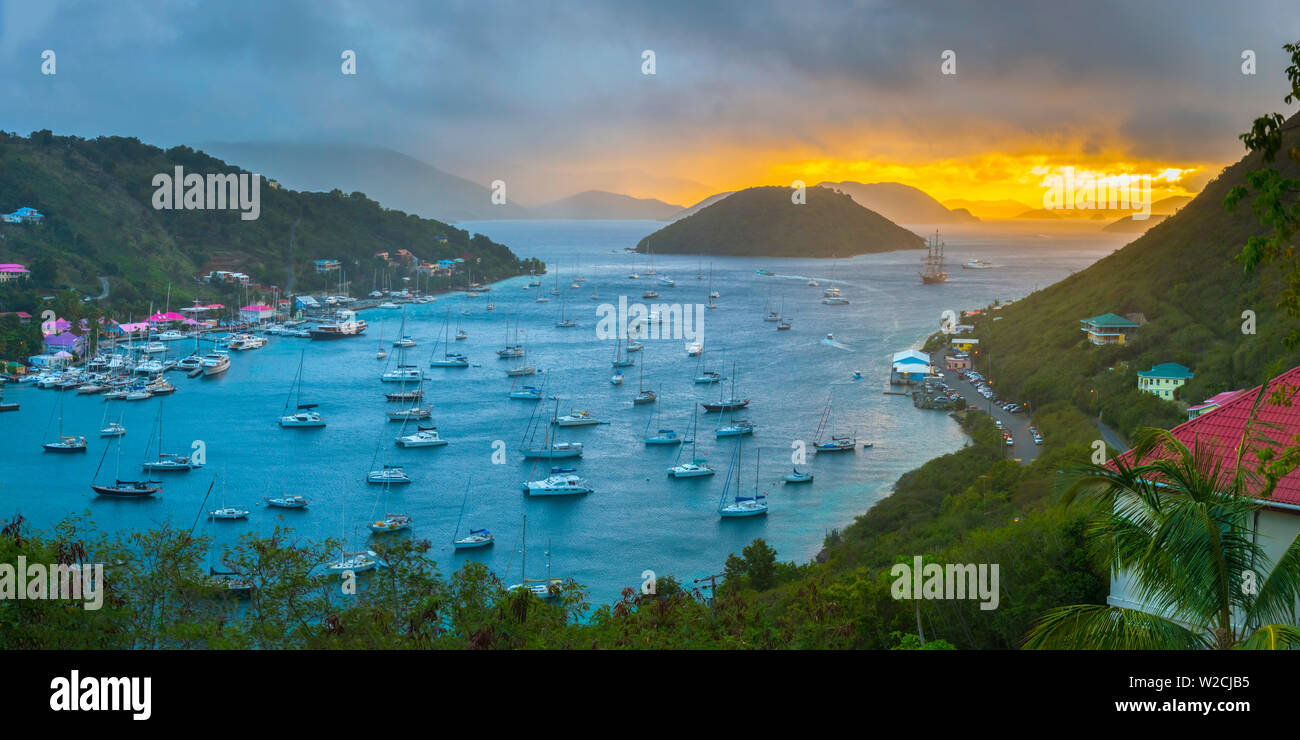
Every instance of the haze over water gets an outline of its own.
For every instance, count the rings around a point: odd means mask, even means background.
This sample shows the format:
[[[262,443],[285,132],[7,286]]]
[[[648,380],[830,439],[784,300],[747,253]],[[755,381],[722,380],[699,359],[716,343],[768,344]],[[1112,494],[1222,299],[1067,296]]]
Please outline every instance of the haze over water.
[[[198,531],[233,544],[242,532],[267,532],[278,522],[304,538],[347,537],[352,548],[366,541],[366,524],[385,510],[412,514],[412,535],[432,541],[434,556],[445,574],[469,559],[483,560],[509,583],[518,582],[522,516],[528,514],[529,577],[542,577],[551,550],[551,574],[585,583],[594,603],[611,602],[624,586],[638,586],[644,569],[685,580],[720,572],[726,557],[761,536],[786,560],[805,561],[817,553],[828,530],[845,526],[887,493],[901,473],[962,446],[966,438],[945,412],[914,410],[908,397],[884,395],[890,353],[920,344],[943,314],[1025,295],[1083,268],[1134,237],[1108,234],[995,234],[985,228],[946,232],[950,281],[922,287],[916,272],[922,251],[908,251],[835,260],[654,256],[658,276],[648,277],[645,254],[634,256],[622,250],[663,225],[656,221],[503,221],[458,224],[483,233],[521,255],[542,258],[553,271],[542,277],[543,287],[525,290],[526,276],[474,297],[444,294],[431,304],[408,306],[406,332],[419,342],[405,360],[420,365],[432,381],[425,381],[426,401],[434,402],[434,423],[450,445],[441,448],[399,449],[392,442],[403,427],[383,415],[401,404],[387,404],[383,394],[398,388],[378,378],[399,357],[394,340],[402,312],[369,309],[361,314],[371,324],[363,338],[327,342],[273,336],[265,348],[232,354],[232,369],[216,379],[169,378],[180,390],[165,399],[105,402],[99,397],[6,387],[6,401],[21,403],[21,411],[0,415],[0,514],[20,512],[41,529],[71,513],[86,511],[103,530],[144,529],[168,521],[189,528],[215,474],[221,476],[203,510],[226,504],[252,509],[247,521],[198,523]],[[575,466],[596,490],[588,496],[532,499],[519,486],[529,478],[545,477],[547,464],[523,460],[517,450],[534,409],[548,420],[555,402],[511,401],[505,369],[517,361],[498,359],[508,321],[518,320],[529,363],[546,371],[525,381],[560,397],[560,413],[583,408],[610,424],[558,431],[557,438],[585,444],[584,458],[562,464]],[[719,472],[707,479],[672,480],[665,475],[678,449],[642,444],[651,415],[660,413],[651,428],[687,429],[693,406],[729,390],[734,361],[739,395],[753,400],[738,416],[758,425],[754,436],[745,439],[740,475],[746,496],[753,491],[755,450],[761,448],[760,490],[769,494],[770,514],[750,520],[720,520],[716,512],[735,439],[714,439],[713,430],[722,425],[722,414],[699,414],[699,453]],[[615,341],[597,339],[597,304],[627,302],[706,304],[710,263],[718,309],[704,312],[704,339],[709,367],[728,377],[723,385],[694,385],[698,359],[687,357],[682,339],[644,340],[645,350],[631,356],[644,365],[644,385],[660,393],[658,404],[633,407],[642,367],[625,368],[621,387],[609,383]],[[108,409],[108,421],[124,411],[128,433],[122,441],[121,478],[137,479],[160,402],[164,404],[163,451],[188,454],[192,439],[207,444],[207,467],[187,473],[157,474],[166,483],[162,495],[148,502],[94,498],[89,486],[106,444],[96,436]],[[794,439],[812,443],[829,392],[834,398],[834,432],[855,434],[874,446],[853,454],[810,456],[805,469],[816,475],[813,484],[783,487]],[[276,425],[305,347],[303,402],[317,403],[328,424],[324,430],[281,429]],[[427,367],[447,311],[470,339],[452,343],[474,365],[466,370]],[[473,482],[461,534],[470,527],[489,527],[496,547],[456,554],[450,545],[467,482]],[[57,409],[64,402],[64,433],[87,436],[85,456],[42,453],[41,444],[57,435]],[[403,465],[414,484],[393,488],[382,503],[383,487],[364,483],[365,472],[384,462]],[[306,512],[266,509],[260,499],[282,493],[304,494],[313,501]],[[560,297],[549,295],[558,279],[577,329],[559,329]],[[794,328],[779,333],[762,318],[768,300]],[[852,303],[833,307],[820,304],[823,289],[835,284]],[[492,465],[493,441],[507,447],[507,464]],[[962,270],[961,263],[979,256],[996,269]],[[118,455],[109,450],[101,480],[115,476]],[[173,353],[189,354],[194,344],[173,342]],[[381,325],[387,360],[376,360]],[[588,279],[580,289],[569,289],[575,273]],[[661,298],[643,301],[641,293],[653,286]],[[671,276],[677,287],[658,286],[656,277]]]

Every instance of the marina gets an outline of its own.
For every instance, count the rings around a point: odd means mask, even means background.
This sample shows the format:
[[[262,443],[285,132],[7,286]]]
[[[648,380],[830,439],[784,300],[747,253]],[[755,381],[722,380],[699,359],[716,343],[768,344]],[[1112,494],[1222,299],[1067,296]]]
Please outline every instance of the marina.
[[[340,510],[346,503],[349,556],[370,561],[363,544],[370,535],[428,538],[441,565],[452,570],[471,557],[503,574],[511,549],[488,547],[491,535],[515,542],[524,514],[539,541],[554,540],[554,571],[586,585],[593,600],[609,601],[645,567],[687,578],[714,572],[727,555],[761,536],[792,560],[815,556],[828,529],[843,526],[888,493],[898,475],[965,442],[948,415],[917,411],[907,399],[885,394],[892,353],[918,344],[937,327],[942,311],[1023,295],[1109,253],[1115,244],[1095,237],[1031,252],[1035,244],[944,234],[954,260],[977,254],[1006,268],[955,272],[945,283],[919,291],[914,251],[836,260],[801,259],[712,258],[705,280],[676,283],[670,299],[700,306],[715,292],[728,297],[707,313],[699,356],[688,356],[683,336],[623,343],[595,335],[597,301],[581,307],[537,305],[524,275],[491,285],[495,311],[459,312],[476,299],[460,292],[438,296],[437,302],[406,301],[403,330],[417,347],[387,349],[393,367],[447,356],[453,310],[468,338],[455,342],[460,355],[487,360],[384,383],[374,336],[360,340],[368,316],[398,316],[365,301],[319,311],[286,328],[229,327],[164,342],[164,351],[133,353],[175,369],[136,374],[124,350],[117,368],[95,367],[106,378],[57,376],[6,386],[4,400],[20,407],[2,417],[7,439],[0,476],[0,501],[42,528],[87,509],[100,527],[112,531],[191,521],[218,469],[234,497],[267,503],[214,529],[217,545],[234,543],[242,533],[286,526],[308,539],[340,536]],[[614,304],[622,294],[634,302],[645,287],[627,280],[627,257],[609,254],[608,244],[630,244],[658,227],[657,222],[519,222],[465,223],[553,266],[581,262],[588,287]],[[875,445],[854,454],[812,455],[796,468],[812,485],[791,485],[790,442],[803,439],[811,447],[833,387],[835,423],[826,436],[846,434]],[[744,495],[752,497],[757,472],[770,514],[722,519],[719,510],[728,464],[738,440],[744,439]],[[593,493],[586,495],[520,495],[520,482],[545,480],[558,466],[572,467]],[[89,488],[106,445],[121,444],[122,470],[121,495],[97,494]],[[312,432],[282,432],[275,421],[301,413],[327,416],[329,425]],[[780,314],[799,321],[779,334],[764,320],[767,282],[782,302]],[[664,274],[696,274],[698,257],[655,254],[655,267]],[[42,455],[42,445],[64,436],[83,439],[90,455]],[[704,409],[720,400],[749,401],[740,420]],[[837,288],[851,303],[828,306],[808,282]],[[625,385],[610,384],[611,360],[631,368]],[[371,515],[378,483],[393,487],[385,508]],[[411,518],[402,526],[373,528],[390,510]],[[224,345],[242,333],[264,341],[239,351]],[[573,409],[585,411],[577,426],[551,425]],[[472,477],[471,507],[458,527],[466,480]],[[122,391],[148,395],[128,405],[106,399]],[[555,326],[560,309],[579,321],[576,329]],[[145,391],[152,378],[166,378],[173,391]],[[110,420],[132,432],[100,439]],[[161,449],[155,423],[160,402],[166,405]],[[534,377],[506,378],[505,369],[533,368]],[[714,430],[729,426],[751,432],[718,438]],[[140,474],[142,461],[165,463],[178,463]],[[112,487],[110,459],[96,485]],[[103,388],[97,392],[57,392],[58,386]],[[29,496],[31,480],[43,480],[41,497]],[[652,388],[655,402],[639,404],[634,399]],[[389,322],[386,345],[392,345],[396,322]],[[829,333],[847,350],[822,342]],[[207,464],[193,467],[200,448]],[[725,504],[735,504],[735,480]]]

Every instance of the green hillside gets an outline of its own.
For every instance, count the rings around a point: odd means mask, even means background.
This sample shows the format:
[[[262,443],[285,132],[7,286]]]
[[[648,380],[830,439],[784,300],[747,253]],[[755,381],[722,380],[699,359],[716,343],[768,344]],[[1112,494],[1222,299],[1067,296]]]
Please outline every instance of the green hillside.
[[[638,243],[637,250],[645,253],[648,244],[657,253],[752,256],[846,257],[859,254],[924,248],[924,239],[860,205],[849,196],[818,187],[807,188],[805,204],[792,204],[790,188],[776,186],[751,188],[735,193],[661,229]]]
[[[194,278],[214,268],[244,272],[260,285],[300,291],[337,288],[338,273],[317,275],[311,262],[316,259],[339,259],[356,295],[370,290],[377,270],[385,267],[374,252],[407,249],[422,261],[462,258],[474,265],[474,280],[490,280],[527,272],[542,266],[517,258],[507,247],[441,222],[390,210],[360,193],[300,192],[274,187],[266,181],[276,173],[263,173],[260,218],[242,221],[239,210],[154,210],[152,177],[181,165],[187,174],[234,173],[244,170],[184,146],[164,151],[133,138],[101,137],[96,139],[56,136],[43,130],[26,138],[0,132],[0,212],[29,205],[47,216],[45,224],[0,224],[0,263],[21,263],[33,271],[23,290],[0,290],[0,310],[32,310],[33,295],[69,288],[78,293],[97,297],[102,290],[97,276],[107,276],[111,285],[107,306],[120,313],[144,311],[151,300],[161,304],[170,283],[172,306],[184,305],[196,297],[221,298]],[[407,271],[389,274],[395,286]]]
[[[1182,401],[1196,403],[1218,392],[1257,385],[1272,362],[1281,361],[1286,368],[1300,363],[1300,352],[1285,350],[1282,341],[1292,322],[1277,305],[1282,280],[1276,269],[1263,269],[1247,274],[1235,257],[1249,236],[1266,233],[1247,203],[1229,214],[1223,202],[1231,187],[1245,182],[1245,173],[1261,166],[1260,156],[1254,153],[1223,171],[1191,202],[1122,249],[1082,271],[975,322],[983,350],[976,363],[992,377],[1004,396],[1025,398],[1038,407],[1063,401],[1090,415],[1098,415],[1127,435],[1140,425],[1168,426],[1187,418],[1181,406],[1136,390],[1136,372],[1163,362],[1176,362],[1191,368],[1196,376],[1178,392]],[[1147,321],[1127,346],[1095,347],[1084,339],[1079,320],[1108,312],[1124,315],[1141,313]],[[1279,158],[1276,165],[1285,177],[1296,177],[1300,170],[1293,162]],[[1243,333],[1245,311],[1255,312],[1255,334]],[[1293,132],[1288,146],[1300,140]]]

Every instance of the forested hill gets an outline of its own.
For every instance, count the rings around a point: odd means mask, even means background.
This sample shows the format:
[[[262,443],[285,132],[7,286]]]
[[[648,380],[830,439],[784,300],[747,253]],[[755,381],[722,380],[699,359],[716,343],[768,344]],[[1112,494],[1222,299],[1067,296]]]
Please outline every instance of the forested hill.
[[[1270,365],[1279,361],[1287,368],[1300,364],[1300,352],[1285,349],[1281,340],[1293,322],[1277,304],[1282,278],[1274,268],[1247,273],[1235,258],[1250,236],[1266,234],[1247,198],[1231,213],[1223,205],[1230,188],[1246,183],[1246,173],[1263,167],[1259,154],[1252,154],[1221,172],[1190,203],[1131,243],[1084,270],[1008,306],[977,322],[985,369],[990,369],[1003,396],[1026,398],[1039,407],[1055,401],[1065,401],[1094,417],[1099,413],[1126,434],[1141,425],[1169,426],[1187,418],[1182,407],[1137,390],[1137,372],[1165,362],[1177,362],[1193,370],[1194,378],[1178,391],[1184,403],[1197,403],[1219,392],[1257,385]],[[1096,347],[1086,341],[1079,320],[1105,313],[1140,315],[1146,322],[1126,346]],[[1273,164],[1284,177],[1300,177],[1300,168],[1283,154]],[[1295,130],[1299,116],[1292,116],[1283,153],[1300,142]]]
[[[162,300],[168,284],[172,284],[171,305],[184,305],[204,289],[193,277],[215,268],[243,272],[259,285],[287,287],[291,273],[297,289],[335,288],[339,273],[317,275],[312,262],[317,259],[339,260],[356,293],[370,291],[375,274],[385,266],[374,254],[408,249],[419,261],[463,258],[473,266],[475,280],[489,281],[542,267],[519,259],[505,246],[444,223],[388,209],[361,193],[291,191],[273,185],[274,172],[262,173],[259,218],[244,221],[239,210],[155,210],[153,177],[181,166],[186,174],[239,173],[242,169],[185,146],[165,150],[124,137],[77,138],[40,131],[28,137],[0,133],[0,213],[30,206],[46,216],[44,224],[0,224],[0,263],[22,263],[33,271],[27,288],[49,293],[65,286],[92,296],[101,293],[97,276],[109,276],[111,305],[121,307]],[[27,306],[3,305],[0,310],[31,310]],[[8,304],[21,300],[10,294]]]
[[[784,186],[753,187],[735,193],[665,227],[638,242],[638,251],[736,256],[845,257],[866,253],[925,248],[922,238],[855,202],[850,196],[819,187],[806,188],[806,203],[792,203],[792,190]]]

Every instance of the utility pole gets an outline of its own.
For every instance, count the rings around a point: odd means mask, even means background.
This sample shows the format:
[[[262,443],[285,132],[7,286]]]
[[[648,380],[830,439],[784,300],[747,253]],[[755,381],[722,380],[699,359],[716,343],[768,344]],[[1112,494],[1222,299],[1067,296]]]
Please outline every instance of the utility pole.
[[[715,602],[716,586],[717,579],[722,578],[725,574],[715,574],[712,575],[694,579],[693,583],[698,584],[704,581],[709,581],[709,585],[706,587],[709,591],[711,595],[707,597],[707,602],[714,614],[716,614]]]

